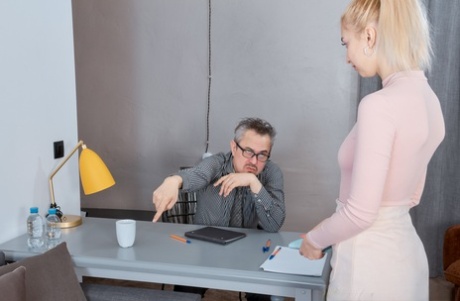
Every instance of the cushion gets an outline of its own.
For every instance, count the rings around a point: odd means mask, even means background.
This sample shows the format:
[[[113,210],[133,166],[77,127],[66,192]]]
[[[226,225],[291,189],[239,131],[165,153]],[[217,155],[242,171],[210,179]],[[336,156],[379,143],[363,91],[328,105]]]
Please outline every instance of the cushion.
[[[0,276],[0,285],[1,299],[11,301],[26,301],[25,278],[25,273],[26,269],[22,265],[12,271]]]
[[[457,285],[458,286],[460,286],[460,259],[454,262],[450,265],[448,267],[444,272],[445,276],[445,279]]]
[[[24,266],[27,271],[25,280],[26,290],[26,300],[29,301],[87,301],[81,288],[77,277],[75,273],[73,263],[67,248],[66,242],[63,242],[52,249],[42,254],[27,258],[11,264],[0,267],[0,276],[14,270],[20,266]]]

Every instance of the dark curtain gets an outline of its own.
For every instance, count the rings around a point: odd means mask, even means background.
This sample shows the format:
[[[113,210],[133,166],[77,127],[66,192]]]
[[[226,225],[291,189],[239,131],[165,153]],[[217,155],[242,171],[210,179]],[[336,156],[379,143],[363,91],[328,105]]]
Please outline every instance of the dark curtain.
[[[440,101],[445,120],[446,135],[444,140],[434,155],[429,165],[426,183],[420,205],[411,210],[411,215],[416,229],[424,245],[428,258],[430,270],[430,277],[443,276],[442,255],[443,237],[446,229],[451,225],[460,224],[460,134],[459,130],[460,120],[460,0],[423,0],[428,9],[428,14],[431,25],[434,53],[434,57],[431,71],[426,74],[429,82]],[[368,94],[381,88],[381,79],[376,78],[360,79],[359,92],[359,99]]]

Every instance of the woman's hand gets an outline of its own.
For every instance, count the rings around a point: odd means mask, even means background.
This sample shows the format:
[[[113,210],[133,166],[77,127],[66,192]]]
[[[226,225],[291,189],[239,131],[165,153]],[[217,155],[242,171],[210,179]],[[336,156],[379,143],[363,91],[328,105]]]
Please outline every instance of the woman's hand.
[[[304,239],[303,240],[301,246],[299,250],[300,254],[301,255],[311,260],[314,260],[322,258],[324,254],[323,253],[322,249],[318,249],[314,247],[308,239],[306,234],[304,234],[300,237]]]

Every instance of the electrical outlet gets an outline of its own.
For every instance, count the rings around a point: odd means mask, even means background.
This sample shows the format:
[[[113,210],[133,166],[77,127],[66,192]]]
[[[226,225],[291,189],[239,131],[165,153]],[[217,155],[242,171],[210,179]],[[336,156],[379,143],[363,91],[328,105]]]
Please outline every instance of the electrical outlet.
[[[55,142],[54,143],[54,159],[62,158],[64,155],[64,146],[63,141],[57,141]]]

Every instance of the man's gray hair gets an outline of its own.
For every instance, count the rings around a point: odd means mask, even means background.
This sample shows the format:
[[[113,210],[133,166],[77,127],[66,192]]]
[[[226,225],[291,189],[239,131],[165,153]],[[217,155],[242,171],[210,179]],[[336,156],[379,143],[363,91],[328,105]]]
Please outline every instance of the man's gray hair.
[[[271,125],[271,124],[266,121],[259,118],[243,118],[238,124],[235,129],[235,138],[234,136],[235,141],[239,143],[246,131],[251,130],[255,131],[258,134],[262,136],[267,135],[270,137],[271,142],[271,146],[273,146],[276,134],[275,129]]]

